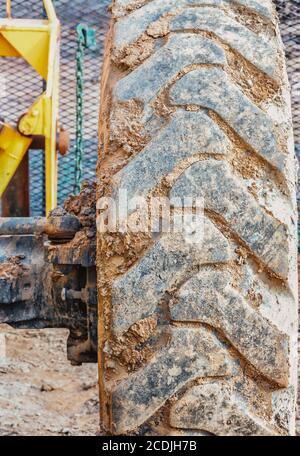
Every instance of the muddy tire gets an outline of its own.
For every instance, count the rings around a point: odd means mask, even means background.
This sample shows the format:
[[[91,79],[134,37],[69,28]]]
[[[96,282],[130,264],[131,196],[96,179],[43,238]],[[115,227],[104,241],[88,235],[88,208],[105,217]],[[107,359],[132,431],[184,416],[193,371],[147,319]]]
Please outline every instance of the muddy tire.
[[[285,435],[294,433],[297,353],[297,281],[296,277],[297,225],[295,189],[296,167],[293,145],[289,90],[276,13],[272,1],[240,0],[114,0],[112,8],[112,23],[107,42],[102,82],[98,203],[98,265],[101,423],[103,432],[117,434],[160,435]],[[170,212],[173,217],[181,211],[181,198],[202,199],[204,206],[202,243],[191,242],[190,233],[147,230],[149,220],[140,221],[154,197],[160,197],[164,203],[162,212],[155,214],[163,226],[168,198],[172,200]],[[139,208],[126,210],[130,223],[115,230],[107,224],[112,213],[106,207],[113,201],[124,209],[124,190],[128,201],[139,201]]]

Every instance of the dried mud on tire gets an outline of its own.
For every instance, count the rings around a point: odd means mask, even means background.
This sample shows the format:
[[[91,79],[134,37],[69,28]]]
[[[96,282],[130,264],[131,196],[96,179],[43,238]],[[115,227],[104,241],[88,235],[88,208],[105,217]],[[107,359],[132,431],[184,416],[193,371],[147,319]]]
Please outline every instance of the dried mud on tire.
[[[107,42],[102,81],[98,175],[98,196],[118,197],[119,189],[126,189],[128,196],[201,197],[204,201],[204,241],[201,248],[186,242],[181,234],[163,234],[156,236],[132,232],[98,234],[98,258],[100,391],[102,431],[118,434],[161,435],[287,435],[295,433],[295,395],[297,379],[297,262],[296,161],[294,154],[289,89],[277,16],[271,0],[204,0],[114,0],[112,8],[112,22]]]

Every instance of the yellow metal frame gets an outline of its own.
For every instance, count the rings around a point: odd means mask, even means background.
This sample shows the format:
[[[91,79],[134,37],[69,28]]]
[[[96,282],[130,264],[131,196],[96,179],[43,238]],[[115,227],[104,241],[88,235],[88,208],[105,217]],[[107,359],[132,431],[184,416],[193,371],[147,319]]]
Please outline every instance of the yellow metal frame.
[[[12,18],[10,0],[7,0],[7,17],[0,20],[0,57],[21,57],[31,65],[43,78],[46,82],[46,89],[21,118],[16,128],[5,123],[0,124],[0,197],[1,197],[31,144],[34,135],[45,136],[45,174],[46,214],[57,205],[57,162],[56,141],[58,117],[59,77],[59,51],[60,25],[55,13],[51,0],[43,0],[44,6],[47,16],[47,20],[16,19]]]

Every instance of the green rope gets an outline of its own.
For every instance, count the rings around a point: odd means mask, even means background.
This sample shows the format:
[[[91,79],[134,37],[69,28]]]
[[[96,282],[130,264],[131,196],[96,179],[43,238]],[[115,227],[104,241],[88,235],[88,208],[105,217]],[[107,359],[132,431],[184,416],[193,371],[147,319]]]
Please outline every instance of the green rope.
[[[83,122],[83,106],[84,84],[84,53],[85,49],[90,49],[94,48],[96,43],[95,36],[95,30],[83,24],[78,24],[76,28],[78,43],[76,55],[76,64],[77,68],[76,73],[76,79],[77,83],[76,90],[76,133],[75,156],[75,176],[74,193],[77,194],[80,192],[80,188],[82,177],[82,168],[83,146],[83,131],[84,127]]]

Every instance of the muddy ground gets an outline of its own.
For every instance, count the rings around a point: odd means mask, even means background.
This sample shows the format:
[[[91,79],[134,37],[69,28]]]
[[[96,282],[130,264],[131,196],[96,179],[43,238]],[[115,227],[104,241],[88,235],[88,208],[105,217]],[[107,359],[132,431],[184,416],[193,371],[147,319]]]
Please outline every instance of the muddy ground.
[[[6,351],[6,363],[0,361],[0,436],[9,435],[96,435],[99,430],[99,409],[97,381],[97,364],[73,366],[67,361],[66,352],[66,342],[68,331],[64,330],[15,330],[5,325],[0,325],[0,343],[3,338],[1,334],[5,333]]]

